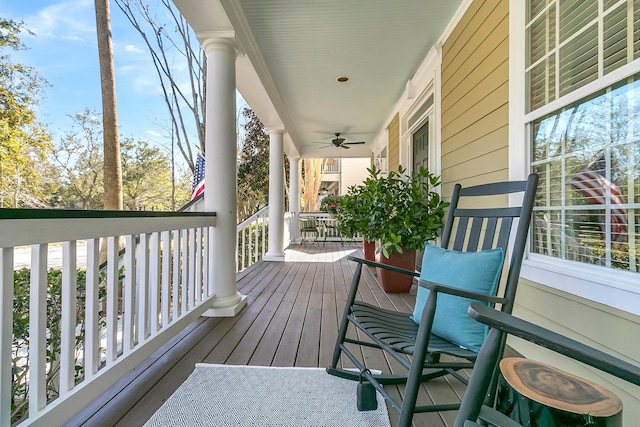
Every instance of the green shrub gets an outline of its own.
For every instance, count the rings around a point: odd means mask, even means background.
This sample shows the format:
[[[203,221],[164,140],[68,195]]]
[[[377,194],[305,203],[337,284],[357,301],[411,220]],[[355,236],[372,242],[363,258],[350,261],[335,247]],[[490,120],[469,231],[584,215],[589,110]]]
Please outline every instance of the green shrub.
[[[30,287],[30,271],[27,267],[14,271],[13,337],[12,348],[12,395],[11,406],[12,414],[11,419],[13,424],[28,415],[28,378],[30,365],[29,356],[30,334],[29,327]],[[47,401],[54,399],[59,395],[59,360],[61,348],[62,286],[62,271],[58,269],[49,269],[47,273],[46,322],[46,393]],[[77,269],[77,292],[76,317],[77,331],[75,345],[75,382],[81,381],[84,377],[84,360],[82,356],[84,352],[85,330],[86,270]],[[106,298],[106,274],[101,271],[99,286],[99,300],[103,302]],[[98,320],[100,329],[106,325],[104,312],[100,310]],[[125,272],[121,268],[120,277],[121,281]]]
[[[320,207],[320,211],[327,212],[335,214],[342,199],[342,196],[328,195],[322,199]]]

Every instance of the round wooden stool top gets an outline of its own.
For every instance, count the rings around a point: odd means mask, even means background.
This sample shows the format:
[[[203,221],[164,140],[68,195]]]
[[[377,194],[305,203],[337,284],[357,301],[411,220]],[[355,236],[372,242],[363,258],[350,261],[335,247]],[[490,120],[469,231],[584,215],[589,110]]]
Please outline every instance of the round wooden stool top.
[[[510,357],[503,359],[500,363],[501,372],[506,381],[518,392],[528,398],[549,407],[577,414],[588,414],[598,417],[608,417],[618,414],[622,409],[622,402],[617,396],[602,386],[540,362],[523,358]]]

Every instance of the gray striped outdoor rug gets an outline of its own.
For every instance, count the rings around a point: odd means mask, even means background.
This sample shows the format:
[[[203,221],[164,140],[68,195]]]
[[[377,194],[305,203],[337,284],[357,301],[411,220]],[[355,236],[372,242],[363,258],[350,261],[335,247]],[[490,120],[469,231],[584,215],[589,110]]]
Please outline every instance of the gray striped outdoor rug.
[[[291,368],[196,364],[195,370],[188,378],[150,419],[144,426],[150,427],[167,426],[269,426],[386,427],[390,426],[386,406],[382,397],[378,394],[378,410],[361,412],[356,408],[356,392],[357,382],[341,379],[327,374],[323,368]]]

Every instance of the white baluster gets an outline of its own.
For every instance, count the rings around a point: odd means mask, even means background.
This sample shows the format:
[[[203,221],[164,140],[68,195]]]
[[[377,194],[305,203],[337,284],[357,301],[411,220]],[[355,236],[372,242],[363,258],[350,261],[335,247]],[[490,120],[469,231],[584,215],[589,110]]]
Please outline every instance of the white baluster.
[[[41,244],[31,246],[31,264],[29,314],[29,416],[33,417],[46,406],[46,402],[46,326],[47,288],[48,284],[47,271],[48,244]]]
[[[205,296],[210,297],[213,293],[213,271],[211,268],[211,261],[209,258],[211,254],[209,251],[209,245],[211,241],[211,237],[213,234],[213,227],[205,227],[204,236],[204,263],[205,267],[204,272],[204,278],[205,282],[204,287]]]
[[[136,268],[135,260],[136,258],[136,240],[134,235],[126,235],[125,240],[124,265],[124,288],[123,297],[124,301],[123,320],[123,350],[124,354],[129,353],[134,348],[136,339],[135,328],[135,314]]]
[[[257,250],[257,246],[254,247],[253,240],[254,230],[253,232],[252,228],[250,224],[247,228],[248,232],[248,240],[249,244],[248,259],[251,264],[254,262],[254,256],[253,258],[254,248],[256,252]]]
[[[199,304],[202,300],[202,287],[203,283],[202,276],[202,253],[203,237],[202,228],[195,229],[195,233],[196,231],[195,264],[195,304]]]
[[[180,230],[174,230],[173,233],[173,286],[172,313],[172,321],[174,322],[180,317],[180,309],[179,298],[181,286],[180,285],[181,279],[180,270],[181,266],[180,251]]]
[[[14,260],[14,247],[0,248],[0,278],[5,285],[0,287],[0,394],[0,425],[5,426],[9,426],[11,417],[11,404],[12,394],[11,390],[12,380],[12,346],[13,324],[13,292],[14,274],[13,270]]]
[[[62,246],[63,250],[62,271],[62,302],[61,325],[60,379],[60,397],[73,389],[75,380],[75,342],[76,334],[77,286],[76,251],[76,240],[63,242]]]
[[[188,301],[188,310],[191,311],[195,304],[196,275],[195,272],[196,265],[195,261],[196,253],[196,229],[189,229],[189,244],[188,259],[189,271],[188,278],[189,276]]]
[[[140,239],[136,262],[137,266],[137,299],[138,305],[137,314],[137,327],[138,345],[142,344],[147,338],[149,321],[148,317],[149,307],[149,292],[148,288],[149,278],[148,248],[149,244],[148,239],[148,234],[140,234]]]
[[[171,301],[170,291],[171,269],[171,248],[170,231],[164,231],[161,233],[162,239],[162,278],[161,301],[161,314],[162,328],[165,329],[169,324],[170,301]]]
[[[106,266],[107,276],[107,281],[106,285],[107,289],[106,318],[107,334],[106,357],[107,365],[109,365],[117,359],[118,349],[117,331],[118,319],[118,250],[118,240],[117,236],[109,236],[107,239],[107,262]]]
[[[160,262],[160,248],[159,233],[155,232],[150,235],[149,256],[149,315],[150,327],[149,334],[154,337],[158,330],[159,313],[160,283],[160,271],[161,267]]]
[[[246,245],[246,228],[243,228],[241,232],[242,237],[241,256],[241,261],[242,259],[241,266],[241,270],[245,269],[246,263],[245,259]]]
[[[86,242],[86,272],[85,295],[85,342],[84,346],[85,358],[84,363],[85,381],[89,380],[97,373],[99,365],[99,350],[100,346],[99,323],[99,253],[99,239],[88,239]]]
[[[188,255],[188,230],[185,229],[181,231],[181,237],[182,241],[181,248],[181,266],[182,270],[181,293],[181,316],[185,315],[187,311],[187,304],[188,300],[187,292],[189,280]]]

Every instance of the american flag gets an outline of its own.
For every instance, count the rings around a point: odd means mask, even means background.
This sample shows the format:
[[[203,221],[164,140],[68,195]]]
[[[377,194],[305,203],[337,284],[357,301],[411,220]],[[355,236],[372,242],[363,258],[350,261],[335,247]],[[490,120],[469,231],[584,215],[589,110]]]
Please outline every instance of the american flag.
[[[198,152],[197,156],[196,165],[195,171],[192,184],[192,188],[191,201],[197,197],[204,192],[205,184],[205,160],[201,153]]]
[[[609,194],[610,199],[611,237],[613,241],[620,242],[626,241],[627,229],[627,212],[623,205],[626,203],[623,195],[619,188],[605,177],[605,160],[604,153],[601,157],[592,163],[583,171],[575,175],[569,182],[572,188],[588,199],[591,204],[600,205],[604,208],[607,204],[607,197]]]

